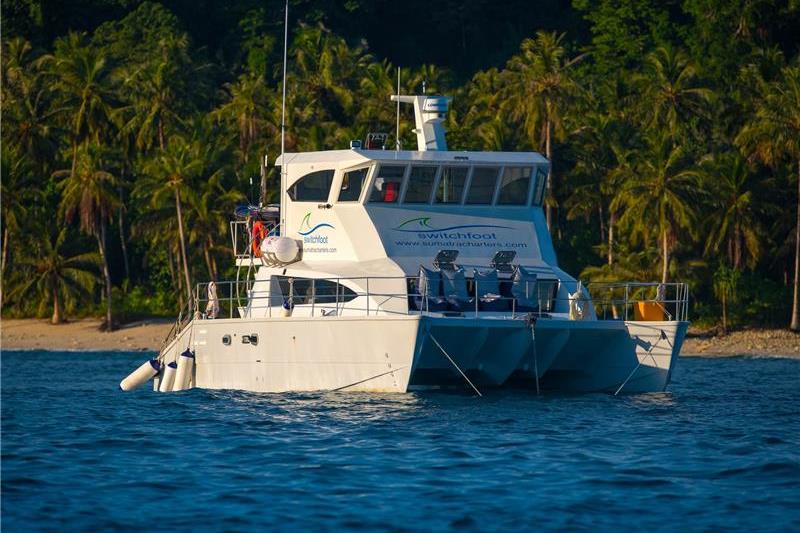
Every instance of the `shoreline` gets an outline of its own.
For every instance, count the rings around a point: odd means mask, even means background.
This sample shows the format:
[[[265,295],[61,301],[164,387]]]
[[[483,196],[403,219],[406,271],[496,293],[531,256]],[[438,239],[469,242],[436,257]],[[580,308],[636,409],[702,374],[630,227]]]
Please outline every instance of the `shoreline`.
[[[174,321],[166,318],[150,318],[126,324],[113,332],[99,331],[100,319],[88,318],[52,326],[47,319],[7,319],[0,321],[0,350],[98,351],[157,351]],[[681,350],[681,356],[688,357],[780,356],[800,358],[800,334],[781,329],[750,329],[732,332],[726,335],[714,335],[698,331],[690,331]]]

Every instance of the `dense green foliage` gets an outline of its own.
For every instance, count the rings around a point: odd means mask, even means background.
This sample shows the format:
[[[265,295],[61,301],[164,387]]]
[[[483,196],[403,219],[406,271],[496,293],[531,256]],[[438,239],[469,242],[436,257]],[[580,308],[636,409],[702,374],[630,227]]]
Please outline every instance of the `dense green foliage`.
[[[455,96],[447,127],[451,149],[543,151],[553,162],[547,197],[547,217],[564,269],[589,280],[685,280],[691,284],[695,320],[728,325],[776,323],[797,327],[797,244],[800,221],[800,4],[775,0],[594,0],[496,3],[485,0],[384,2],[292,0],[288,79],[287,151],[342,148],[368,131],[394,131],[395,108],[388,99],[396,84],[396,64],[403,66],[403,91],[418,94],[424,81],[429,92]],[[260,155],[280,152],[282,1],[217,2],[81,0],[60,6],[36,0],[10,0],[3,3],[2,98],[2,312],[6,315],[104,314],[111,325],[121,315],[174,313],[197,281],[231,274],[227,221],[235,205],[254,198]],[[414,147],[411,115],[404,115],[403,146]]]

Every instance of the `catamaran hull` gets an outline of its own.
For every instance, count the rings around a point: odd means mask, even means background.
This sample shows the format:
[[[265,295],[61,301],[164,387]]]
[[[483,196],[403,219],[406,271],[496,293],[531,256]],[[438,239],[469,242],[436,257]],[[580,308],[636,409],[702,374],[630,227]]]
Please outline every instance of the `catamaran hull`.
[[[382,392],[401,392],[432,387],[468,387],[467,379],[479,386],[502,385],[532,352],[532,338],[529,326],[524,320],[466,319],[457,317],[377,316],[373,317],[289,318],[196,320],[189,324],[164,352],[164,365],[176,360],[188,348],[194,350],[196,363],[190,386],[211,389],[232,389],[265,392],[336,390]],[[535,369],[543,376],[553,358],[543,357],[528,369],[530,377],[535,380]]]
[[[195,351],[195,363],[189,386],[212,389],[231,389],[266,392],[331,390],[397,392],[435,387],[469,387],[468,381],[480,388],[502,386],[512,379],[534,388],[538,379],[542,388],[570,391],[642,392],[661,391],[667,386],[687,328],[687,322],[650,322],[538,320],[533,331],[526,320],[422,316],[377,316],[373,317],[287,318],[194,320],[164,352],[162,366],[178,359],[188,347]]]
[[[536,324],[537,349],[556,352],[553,363],[541,383],[544,388],[573,392],[615,392],[635,393],[664,391],[669,383],[688,327],[688,322],[668,321],[658,322],[591,321],[541,320]]]

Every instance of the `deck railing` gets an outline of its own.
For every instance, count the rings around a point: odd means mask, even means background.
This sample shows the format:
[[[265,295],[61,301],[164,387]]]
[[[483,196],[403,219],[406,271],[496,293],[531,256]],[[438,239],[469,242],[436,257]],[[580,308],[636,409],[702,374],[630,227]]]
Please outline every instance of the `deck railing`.
[[[376,276],[370,277],[302,278],[283,277],[278,281],[216,281],[216,310],[209,306],[208,283],[198,284],[195,291],[196,306],[190,315],[209,318],[275,317],[285,315],[284,307],[292,309],[293,314],[312,317],[425,314],[443,314],[451,316],[508,318],[513,319],[532,314],[539,317],[558,315],[605,320],[686,320],[688,316],[688,286],[683,283],[643,283],[639,282],[599,283],[582,286],[577,282],[564,282],[545,280],[531,281],[528,293],[536,298],[519,299],[508,295],[509,291],[501,288],[501,294],[482,298],[481,282],[470,279],[466,298],[431,297],[420,293],[416,285],[417,277]],[[378,289],[392,281],[402,282],[394,284],[405,289],[394,292]],[[575,310],[576,305],[582,312],[571,315],[570,309]],[[500,284],[511,284],[506,280],[501,280]]]
[[[252,242],[253,242],[252,229],[252,223],[247,220],[233,220],[229,222],[231,234],[232,248],[235,259],[248,259],[253,257]],[[278,235],[280,231],[280,224],[274,224],[266,223],[265,227],[268,236]]]

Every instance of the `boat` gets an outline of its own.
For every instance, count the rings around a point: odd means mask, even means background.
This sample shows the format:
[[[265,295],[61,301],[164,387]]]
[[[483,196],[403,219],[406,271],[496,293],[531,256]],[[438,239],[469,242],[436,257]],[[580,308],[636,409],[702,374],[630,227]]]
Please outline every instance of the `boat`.
[[[474,152],[448,150],[444,122],[449,104],[447,96],[392,95],[394,102],[413,105],[417,150],[386,149],[386,134],[368,134],[364,143],[353,141],[347,149],[283,154],[274,162],[281,175],[278,203],[242,207],[231,222],[231,239],[238,273],[235,280],[200,283],[154,360],[144,364],[124,383],[127,390],[154,377],[153,390],[232,389],[261,392],[318,391],[403,392],[436,388],[464,388],[480,395],[484,389],[510,386],[542,391],[633,393],[664,391],[669,383],[687,330],[688,288],[684,283],[643,283],[585,284],[560,269],[543,210],[550,161],[537,152]]]

